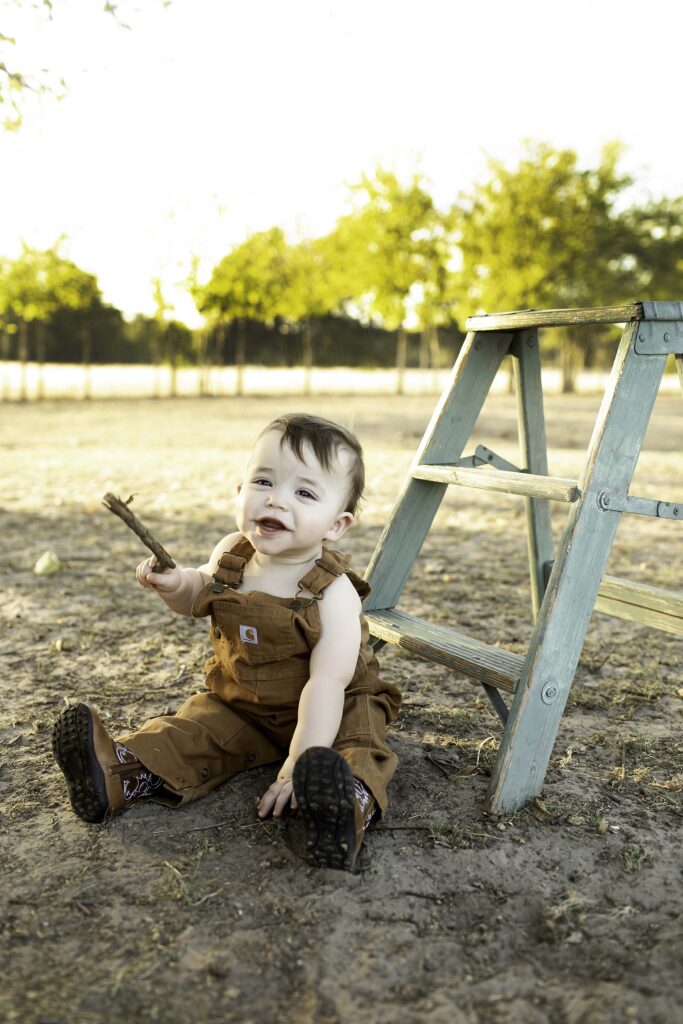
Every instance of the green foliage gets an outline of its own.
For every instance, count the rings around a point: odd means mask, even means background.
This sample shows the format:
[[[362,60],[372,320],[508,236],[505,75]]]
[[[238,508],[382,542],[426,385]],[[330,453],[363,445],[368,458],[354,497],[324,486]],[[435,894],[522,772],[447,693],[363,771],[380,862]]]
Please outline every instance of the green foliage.
[[[56,99],[62,99],[67,89],[66,81],[50,69],[42,68],[30,74],[14,65],[12,59],[13,49],[16,45],[16,37],[0,33],[0,114],[2,127],[7,131],[17,131],[21,128],[26,96],[52,95]],[[37,13],[51,20],[64,4],[58,0],[15,0],[14,7],[19,10],[25,10],[29,15]],[[122,27],[127,29],[131,27],[123,19],[124,12],[137,13],[135,5],[126,0],[122,3],[114,3],[109,0],[100,0],[101,10]],[[170,6],[171,0],[160,0],[164,8]],[[30,33],[31,21],[25,31]]]
[[[97,280],[93,275],[82,270],[74,263],[60,256],[57,244],[44,252],[24,246],[21,256],[14,261],[0,260],[0,317],[26,321],[47,321],[60,309],[88,309],[101,301]]]
[[[683,196],[664,198],[651,201],[647,204],[630,208],[625,214],[631,229],[638,241],[635,255],[639,279],[639,296],[649,300],[679,300],[683,294]]]
[[[341,236],[335,231],[324,237],[302,241],[287,250],[285,256],[287,267],[279,314],[285,320],[296,323],[316,317],[323,317],[341,310],[345,301],[353,296],[346,271],[347,261]]]
[[[446,322],[451,318],[448,298],[448,273],[450,220],[439,212],[420,177],[415,176],[404,186],[392,172],[378,168],[373,178],[364,177],[353,189],[357,206],[337,223],[337,234],[344,242],[343,250],[348,254],[348,287],[360,309],[391,331],[404,326],[411,313],[418,314],[425,324]]]
[[[134,361],[138,362],[167,363],[172,366],[191,364],[195,362],[195,347],[192,331],[177,320],[164,320],[157,316],[149,317],[138,315],[126,327],[125,335],[135,354]]]
[[[617,211],[617,202],[633,181],[616,170],[621,151],[617,144],[605,147],[598,168],[580,170],[575,151],[554,149],[542,143],[527,144],[527,151],[519,166],[511,170],[498,160],[489,161],[490,178],[467,195],[461,196],[453,210],[454,227],[462,261],[456,280],[460,308],[464,314],[526,308],[555,308],[603,305],[624,302],[635,297],[641,279],[638,271],[639,237],[634,219]]]
[[[292,271],[288,245],[281,229],[273,228],[267,231],[254,234],[227,254],[215,267],[208,284],[193,288],[193,296],[200,312],[217,321],[231,321],[237,319],[250,319],[265,323],[271,323],[285,312],[285,296],[289,293]]]

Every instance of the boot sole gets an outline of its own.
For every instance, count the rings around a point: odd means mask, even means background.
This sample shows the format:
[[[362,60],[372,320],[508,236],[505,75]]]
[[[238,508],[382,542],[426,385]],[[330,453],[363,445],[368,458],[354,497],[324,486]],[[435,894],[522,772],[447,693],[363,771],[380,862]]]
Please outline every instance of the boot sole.
[[[67,708],[57,720],[53,728],[52,741],[53,754],[66,779],[69,796],[74,812],[85,821],[95,824],[104,821],[109,811],[109,805],[104,774],[94,752],[92,714],[87,705],[79,704]]]
[[[296,762],[293,773],[293,787],[295,796],[307,827],[307,852],[310,861],[318,866],[342,870],[351,870],[356,856],[355,842],[355,790],[352,772],[346,760],[330,748],[314,747],[306,750]]]

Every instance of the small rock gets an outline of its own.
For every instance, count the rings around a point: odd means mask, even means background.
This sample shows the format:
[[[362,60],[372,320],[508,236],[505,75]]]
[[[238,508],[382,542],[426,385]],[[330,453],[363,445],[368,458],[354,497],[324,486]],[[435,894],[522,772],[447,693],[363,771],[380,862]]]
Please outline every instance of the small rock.
[[[62,568],[62,564],[55,552],[51,550],[47,550],[42,554],[33,567],[33,572],[37,575],[48,575],[56,573]]]

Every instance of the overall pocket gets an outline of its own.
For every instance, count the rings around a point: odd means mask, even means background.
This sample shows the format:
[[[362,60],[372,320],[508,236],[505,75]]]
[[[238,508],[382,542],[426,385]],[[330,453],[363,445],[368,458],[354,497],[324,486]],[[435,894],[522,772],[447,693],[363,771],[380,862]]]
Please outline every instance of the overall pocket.
[[[214,639],[220,642],[223,638],[227,641],[232,658],[252,666],[286,660],[294,655],[295,643],[293,612],[289,608],[272,605],[265,607],[216,601],[212,606],[215,620]]]

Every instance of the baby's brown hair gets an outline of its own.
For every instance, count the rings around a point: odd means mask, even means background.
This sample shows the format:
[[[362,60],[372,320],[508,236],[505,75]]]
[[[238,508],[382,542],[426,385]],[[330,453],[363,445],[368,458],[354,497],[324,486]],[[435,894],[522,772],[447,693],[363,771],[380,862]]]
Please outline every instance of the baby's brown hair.
[[[281,445],[287,444],[299,460],[305,461],[303,455],[304,445],[309,444],[319,462],[325,470],[330,470],[333,460],[337,456],[340,449],[347,449],[352,456],[349,468],[349,494],[345,510],[355,515],[365,484],[365,472],[361,445],[353,433],[345,428],[325,418],[302,413],[290,413],[278,417],[269,424],[262,433],[275,430],[282,434]]]

